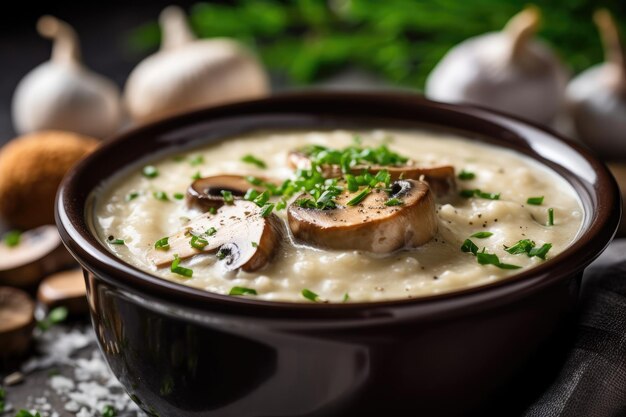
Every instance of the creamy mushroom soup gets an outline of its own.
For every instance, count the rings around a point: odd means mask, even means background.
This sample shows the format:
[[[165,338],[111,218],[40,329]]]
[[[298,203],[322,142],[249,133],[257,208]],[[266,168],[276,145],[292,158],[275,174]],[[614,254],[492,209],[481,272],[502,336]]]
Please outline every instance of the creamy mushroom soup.
[[[509,150],[430,131],[335,131],[307,132],[259,132],[143,163],[111,180],[95,193],[95,226],[98,238],[120,259],[157,276],[215,293],[269,300],[312,302],[358,302],[413,298],[492,283],[541,264],[558,255],[573,242],[581,226],[584,214],[573,188],[556,173],[532,160]]]

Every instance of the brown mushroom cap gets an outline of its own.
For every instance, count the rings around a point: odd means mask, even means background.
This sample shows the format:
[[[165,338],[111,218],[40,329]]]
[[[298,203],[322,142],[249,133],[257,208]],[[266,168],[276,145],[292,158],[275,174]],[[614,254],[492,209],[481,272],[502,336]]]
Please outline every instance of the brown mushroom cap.
[[[244,200],[235,200],[232,205],[225,205],[220,208],[215,215],[208,213],[203,214],[194,219],[180,231],[169,238],[169,250],[152,249],[147,257],[158,267],[170,266],[176,254],[181,259],[186,259],[199,254],[218,252],[218,257],[224,268],[229,271],[241,269],[247,272],[255,271],[269,262],[275,251],[280,241],[279,226],[279,219],[273,214],[266,217],[261,216],[261,209],[254,203]],[[202,249],[193,248],[190,243],[192,236],[198,236],[205,240],[209,243]],[[215,233],[209,236],[207,231],[215,227]]]
[[[25,291],[10,287],[0,287],[0,340],[1,342],[0,357],[8,357],[21,354],[26,351],[29,347],[35,322],[34,316],[35,304]]]
[[[76,269],[57,273],[45,278],[39,286],[36,298],[50,309],[60,306],[66,307],[70,313],[75,314],[85,313],[87,309],[86,289],[83,272],[79,269]]]
[[[51,225],[37,228],[23,233],[17,246],[9,247],[0,241],[0,283],[22,288],[34,286],[45,276],[58,271],[74,262],[72,258],[62,244],[61,240],[56,227]]]
[[[438,226],[433,198],[428,185],[424,182],[412,180],[399,180],[393,183],[391,194],[381,189],[375,189],[358,204],[354,206],[348,206],[347,202],[354,198],[354,193],[344,192],[336,198],[337,208],[322,210],[301,207],[294,203],[288,208],[288,220],[290,229],[298,240],[314,246],[332,249],[349,249],[380,253],[387,253],[405,247],[417,247],[429,241],[435,235]],[[392,197],[402,200],[403,204],[395,206],[384,205]],[[298,198],[308,198],[307,193]]]
[[[451,195],[456,192],[455,170],[453,166],[449,165],[427,166],[418,166],[409,161],[406,165],[399,166],[363,165],[357,165],[351,168],[351,174],[358,175],[365,171],[367,171],[374,175],[382,170],[387,170],[391,176],[391,180],[405,179],[420,180],[422,175],[437,198],[443,198]],[[288,153],[288,165],[293,169],[310,169],[311,165],[311,160],[305,153],[298,151],[292,151]],[[336,178],[342,176],[341,166],[337,165],[322,165],[321,167],[323,176],[329,178]]]
[[[190,185],[187,191],[187,200],[188,206],[200,209],[205,211],[211,208],[218,208],[225,204],[221,191],[228,191],[232,193],[233,197],[238,198],[243,197],[248,189],[253,188],[260,191],[260,189],[248,182],[244,176],[223,174],[197,179]]]

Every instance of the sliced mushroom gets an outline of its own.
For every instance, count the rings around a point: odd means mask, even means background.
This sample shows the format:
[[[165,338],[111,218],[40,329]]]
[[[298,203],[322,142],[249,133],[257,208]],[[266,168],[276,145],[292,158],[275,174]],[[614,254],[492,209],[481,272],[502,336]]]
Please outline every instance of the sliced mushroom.
[[[243,176],[223,174],[198,179],[191,184],[187,191],[187,202],[190,207],[196,208],[205,211],[211,208],[218,208],[225,204],[224,198],[221,191],[228,191],[236,198],[240,198],[244,196],[248,189],[253,188],[258,191],[262,191],[262,189],[252,184]]]
[[[71,314],[81,314],[87,312],[88,307],[86,296],[86,290],[83,272],[79,269],[76,269],[57,273],[45,278],[39,286],[36,298],[50,309],[61,306],[66,307]]]
[[[35,322],[34,316],[35,304],[26,292],[12,287],[0,287],[0,341],[2,341],[2,347],[0,350],[0,357],[6,358],[19,355],[25,352],[29,347]]]
[[[405,165],[399,166],[361,165],[357,165],[351,168],[351,174],[358,175],[365,171],[375,174],[382,170],[387,170],[391,176],[391,180],[406,179],[420,180],[423,175],[425,181],[429,183],[431,189],[437,198],[443,198],[451,195],[456,192],[455,170],[453,166],[449,165],[427,166],[417,166],[412,161]],[[288,155],[288,165],[293,169],[311,169],[311,160],[305,153],[298,151],[291,151]],[[341,166],[337,165],[321,165],[323,177],[334,178],[342,176]]]
[[[219,261],[228,272],[239,269],[248,272],[254,271],[266,265],[271,259],[280,241],[279,220],[273,213],[265,218],[261,214],[261,209],[254,203],[244,200],[235,200],[232,205],[225,205],[220,208],[215,215],[205,213],[194,219],[182,230],[168,238],[169,250],[152,249],[147,257],[158,267],[165,267],[172,263],[176,255],[181,259],[186,259],[199,254],[208,253],[217,253]],[[207,241],[206,247],[200,249],[191,246],[191,239],[196,236]]]
[[[289,227],[297,239],[313,246],[332,249],[349,249],[380,253],[386,253],[406,247],[417,247],[429,241],[436,234],[438,226],[432,194],[427,183],[413,180],[397,180],[392,185],[390,193],[376,188],[355,206],[348,206],[347,202],[355,197],[354,193],[344,192],[336,198],[337,208],[324,210],[300,207],[295,203],[288,208]],[[385,205],[392,197],[401,201],[401,205],[389,206]],[[308,198],[307,193],[298,198]]]
[[[62,244],[61,240],[56,227],[51,225],[41,227],[22,233],[18,245],[11,247],[0,241],[0,284],[24,288],[34,287],[43,277],[58,271],[74,263],[72,258]]]

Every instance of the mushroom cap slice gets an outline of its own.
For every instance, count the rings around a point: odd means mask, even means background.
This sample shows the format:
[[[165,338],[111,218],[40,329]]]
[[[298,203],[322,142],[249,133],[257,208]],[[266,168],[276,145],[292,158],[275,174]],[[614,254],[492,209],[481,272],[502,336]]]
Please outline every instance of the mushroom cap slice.
[[[246,180],[244,176],[236,175],[222,174],[198,179],[193,182],[189,187],[187,191],[187,202],[188,206],[205,211],[211,208],[218,208],[224,205],[225,201],[221,192],[224,190],[232,193],[233,197],[238,198],[243,197],[248,189],[253,188],[258,191],[263,191],[259,187],[255,186]]]
[[[280,242],[279,220],[273,213],[266,217],[261,216],[261,209],[254,203],[244,200],[235,200],[232,205],[224,205],[215,214],[205,213],[195,218],[180,231],[168,238],[169,250],[152,249],[147,256],[157,267],[165,267],[172,263],[176,255],[181,259],[186,259],[203,253],[217,253],[218,258],[225,270],[232,271],[239,269],[248,272],[254,271],[264,266],[270,261]],[[200,249],[191,246],[191,239],[196,236],[207,241],[207,245]],[[214,233],[206,233],[214,229]]]
[[[60,306],[66,307],[71,314],[79,314],[86,313],[88,309],[86,294],[85,278],[82,270],[78,269],[74,269],[57,273],[47,277],[43,280],[39,286],[36,298],[50,309]]]
[[[357,165],[351,168],[350,173],[354,175],[358,175],[365,171],[367,171],[374,175],[382,170],[388,170],[392,181],[400,179],[407,179],[420,180],[422,175],[437,198],[443,198],[454,194],[456,191],[455,168],[451,165],[419,166],[410,161],[406,165],[398,166],[364,165]],[[311,169],[311,160],[305,153],[298,151],[292,151],[288,153],[288,165],[293,169]],[[329,178],[337,178],[343,175],[340,165],[321,165],[322,176]]]
[[[0,357],[5,357],[16,356],[26,351],[29,347],[35,322],[34,316],[35,304],[28,294],[21,290],[10,287],[0,287],[0,339],[2,347],[0,350]]]
[[[22,233],[19,244],[14,247],[9,247],[0,241],[0,284],[8,285],[23,288],[29,288],[34,286],[45,276],[58,271],[75,262],[62,244],[58,231],[55,226],[50,225],[36,228]]]
[[[354,198],[354,193],[344,192],[336,198],[337,208],[324,210],[300,207],[297,203],[290,205],[288,212],[288,224],[295,238],[305,243],[324,248],[360,250],[378,253],[387,253],[406,247],[417,247],[431,240],[438,228],[435,206],[431,191],[427,183],[414,180],[398,180],[393,183],[391,193],[376,188],[355,206],[348,206],[347,202]],[[391,198],[396,198],[402,201],[402,205],[390,206],[384,204]],[[307,193],[298,198],[308,198]]]

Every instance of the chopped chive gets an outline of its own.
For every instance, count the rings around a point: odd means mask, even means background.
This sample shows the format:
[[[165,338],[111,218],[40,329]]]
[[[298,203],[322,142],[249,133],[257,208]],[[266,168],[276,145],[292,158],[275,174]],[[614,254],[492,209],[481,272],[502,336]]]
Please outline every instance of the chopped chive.
[[[17,231],[18,230],[14,230],[6,233],[3,237],[3,241],[6,246],[11,248],[15,247],[19,245],[21,240],[21,232]]]
[[[129,202],[135,199],[140,196],[139,192],[134,191],[134,192],[129,193],[125,198],[125,201]]]
[[[263,180],[257,177],[251,176],[247,176],[246,179],[246,181],[253,185],[257,185],[258,186],[263,184]]]
[[[225,204],[232,205],[234,201],[234,198],[231,191],[225,190],[221,190],[221,195],[223,196]]]
[[[268,201],[270,197],[270,195],[268,191],[264,191],[264,192],[260,194],[255,198],[254,197],[253,202],[257,204],[259,207],[263,207]]]
[[[482,232],[477,232],[471,235],[470,237],[472,237],[482,239],[487,238],[492,236],[493,234],[492,232],[484,231],[480,231]]]
[[[148,165],[143,167],[142,172],[143,176],[150,179],[155,178],[159,175],[159,171],[158,170],[155,166],[151,165]]]
[[[535,256],[545,260],[548,252],[551,248],[552,244],[548,243],[544,243],[541,247],[537,248],[537,247],[533,248],[528,252],[528,256],[531,257]]]
[[[371,187],[367,187],[349,201],[346,204],[350,206],[354,206],[358,204],[365,199],[367,195],[371,192]]]
[[[216,234],[217,233],[217,229],[215,227],[211,227],[204,233],[208,236],[212,236]]]
[[[251,241],[251,246],[255,248],[259,247],[258,246],[258,243],[253,241],[252,243]]]
[[[514,264],[498,263],[496,266],[501,269],[518,269],[522,267]]]
[[[535,242],[531,240],[527,239],[524,239],[517,242],[517,243],[510,247],[505,247],[505,251],[511,254],[516,254],[529,253],[534,246],[535,246]]]
[[[202,155],[198,155],[196,156],[190,160],[190,165],[192,166],[196,166],[200,165],[204,163],[204,158]]]
[[[461,190],[459,193],[461,197],[468,198],[470,198],[474,196],[477,190]]]
[[[253,201],[260,193],[256,190],[252,188],[251,188],[247,190],[244,196],[244,199],[248,201]]]
[[[391,198],[384,203],[387,206],[396,206],[404,204],[405,203],[401,200],[397,198]]]
[[[194,180],[198,180],[202,178],[202,176],[200,172],[201,171],[196,171],[196,172],[191,178]]]
[[[180,200],[184,199],[185,195],[182,193],[174,193],[173,196],[175,199]]]
[[[319,296],[315,293],[312,291],[308,289],[303,289],[301,293],[303,297],[311,301],[315,302],[319,301]]]
[[[342,303],[343,301],[344,303],[350,300],[348,299],[350,298],[348,293],[345,293],[343,297]]]
[[[180,266],[180,264],[181,260],[177,254],[174,254],[174,259],[172,263],[170,268],[171,272],[183,276],[187,278],[191,278],[193,275],[193,270],[191,269]]]
[[[217,209],[214,207],[210,207],[208,211],[209,211],[210,214],[215,215],[217,213]]]
[[[169,201],[169,199],[166,193],[162,191],[156,191],[158,192],[154,192],[153,195],[157,200],[164,201],[164,202]]]
[[[165,250],[165,251],[170,249],[169,241],[169,237],[164,237],[155,242],[154,248],[157,250]]]
[[[554,224],[554,210],[553,208],[549,208],[548,211],[548,217],[547,226],[553,226]]]
[[[356,180],[354,175],[348,174],[346,174],[345,177],[347,183],[347,187],[350,192],[354,192],[358,191],[359,186]]]
[[[539,205],[543,204],[544,198],[544,196],[539,196],[541,197],[529,197],[527,200],[527,204],[535,205]]]
[[[283,199],[282,199],[276,203],[275,209],[278,210],[282,210],[286,208],[287,204],[287,202]]]
[[[190,241],[190,243],[191,247],[197,249],[201,250],[208,245],[208,241],[200,237],[193,235]]]
[[[458,178],[461,180],[471,180],[475,178],[475,173],[463,170],[458,174]]]
[[[107,239],[110,244],[115,245],[124,245],[125,243],[123,239],[116,238],[113,236],[109,236],[108,239]]]
[[[68,316],[68,310],[65,306],[61,306],[53,309],[49,311],[49,312],[44,319],[37,322],[37,326],[40,330],[45,331],[49,330],[53,326],[66,320]]]
[[[474,242],[469,239],[466,239],[463,243],[461,247],[461,252],[471,253],[475,255],[476,255],[478,251],[478,247]]]
[[[251,164],[263,169],[267,168],[267,166],[265,162],[257,158],[250,154],[248,154],[241,158],[241,161],[246,163]]]
[[[478,263],[482,265],[493,265],[499,268],[504,269],[518,269],[522,267],[510,264],[501,263],[497,255],[493,254],[486,253],[483,248],[483,251],[477,253],[476,255]]]
[[[264,217],[268,217],[272,212],[275,206],[273,203],[268,203],[263,206],[261,210],[261,216]]]
[[[233,296],[250,295],[257,295],[257,291],[254,289],[243,287],[235,286],[229,291],[229,295]]]
[[[460,191],[459,195],[465,198],[476,197],[477,197],[485,199],[495,200],[499,200],[500,198],[500,193],[494,193],[484,192],[479,189],[466,189]]]
[[[177,155],[173,157],[172,156],[172,160],[176,162],[181,162],[185,160],[185,157],[182,155]]]

